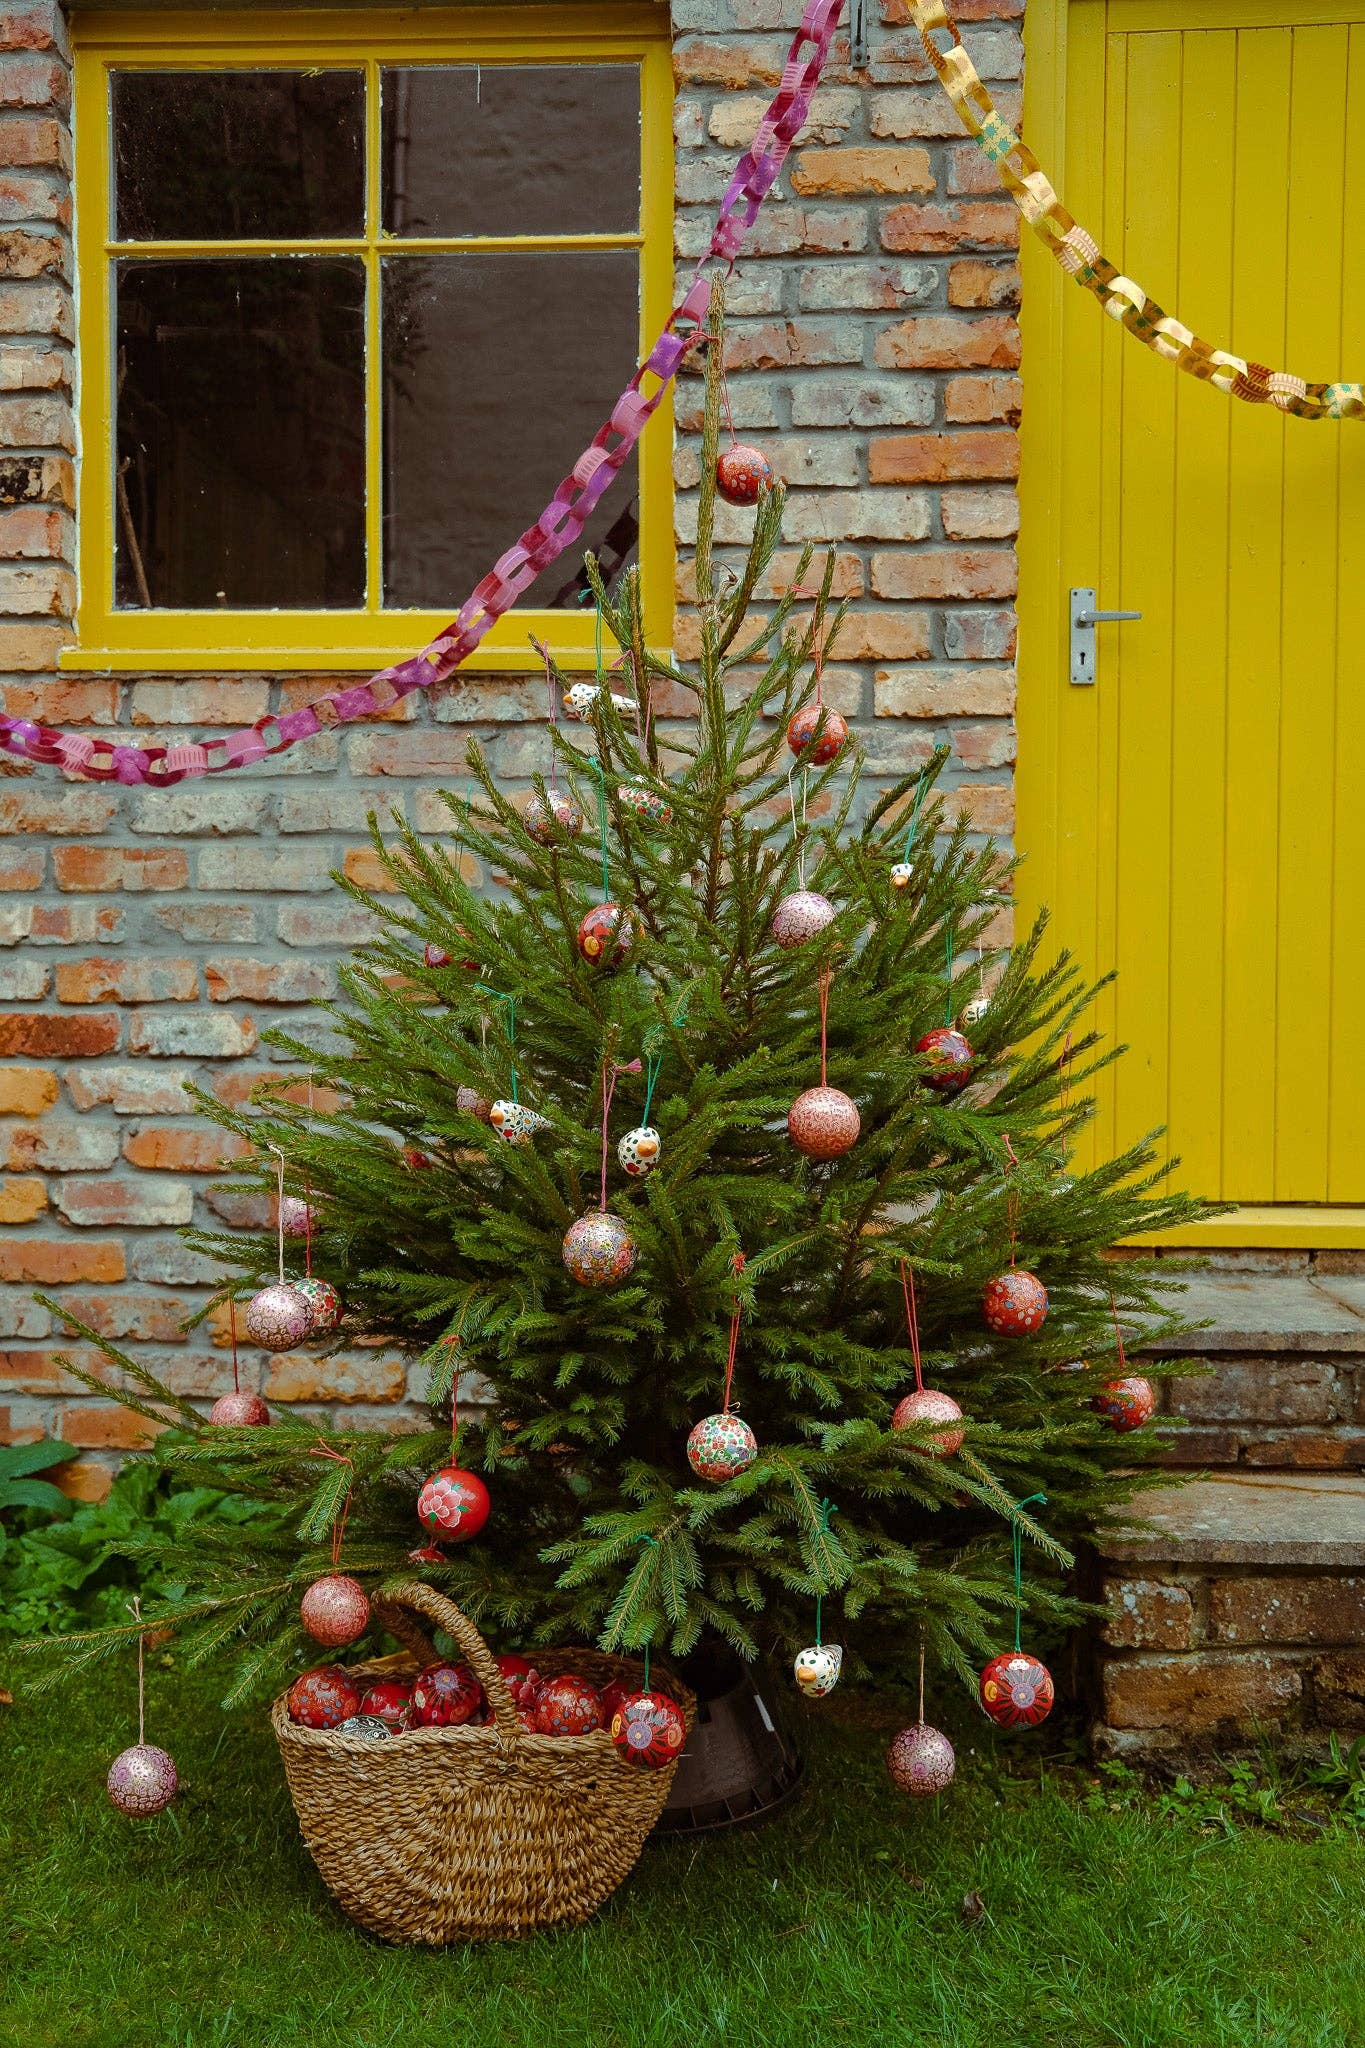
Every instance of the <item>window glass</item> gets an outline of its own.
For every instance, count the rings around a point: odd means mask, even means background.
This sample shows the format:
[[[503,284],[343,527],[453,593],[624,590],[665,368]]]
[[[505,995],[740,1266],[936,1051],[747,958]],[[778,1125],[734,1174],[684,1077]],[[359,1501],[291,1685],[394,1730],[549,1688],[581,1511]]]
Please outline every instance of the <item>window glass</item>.
[[[121,240],[253,239],[360,235],[364,226],[364,74],[359,71],[115,71],[111,99],[115,177],[115,234]]]

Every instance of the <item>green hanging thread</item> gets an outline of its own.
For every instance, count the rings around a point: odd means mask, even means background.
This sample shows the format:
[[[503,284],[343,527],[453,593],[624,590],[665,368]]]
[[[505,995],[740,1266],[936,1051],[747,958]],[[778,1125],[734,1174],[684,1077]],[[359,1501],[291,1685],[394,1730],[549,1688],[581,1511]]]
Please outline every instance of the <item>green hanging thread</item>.
[[[610,901],[608,837],[608,824],[605,773],[600,762],[594,759],[591,765],[598,780],[597,800],[602,874],[602,899],[604,903]]]
[[[650,1112],[653,1097],[663,1061],[663,1054],[646,1054],[646,1090],[641,1121],[643,1126],[649,1126]]]
[[[603,613],[600,601],[594,595],[595,615],[595,649],[596,673],[599,689],[605,684],[605,678],[603,655]]]
[[[831,1518],[838,1508],[827,1498],[821,1502],[818,1533],[828,1534]],[[816,1647],[822,1647],[822,1612],[823,1588],[817,1590],[815,1623]]]
[[[476,989],[488,996],[490,1000],[507,1004],[507,1037],[510,1051],[515,1045],[515,1026],[516,998],[509,994],[495,990],[482,983],[475,983]],[[518,1103],[518,1082],[516,1065],[514,1058],[511,1063],[510,1074],[511,1099],[514,1105]]]
[[[650,1659],[651,1647],[650,1640],[646,1639],[643,1649],[643,1683],[642,1690],[646,1692],[650,1691]],[[643,1534],[636,1538],[636,1542],[658,1547],[657,1539],[647,1534]]]
[[[1016,1600],[1015,1613],[1015,1653],[1021,1653],[1022,1601],[1022,1532],[1018,1517],[1022,1508],[1035,1503],[1046,1506],[1046,1496],[1040,1493],[1016,1503],[1012,1516],[1013,1564]]]
[[[917,779],[916,790],[908,827],[904,855],[904,863],[909,865],[916,838],[922,802],[927,788],[928,770],[926,766]]]

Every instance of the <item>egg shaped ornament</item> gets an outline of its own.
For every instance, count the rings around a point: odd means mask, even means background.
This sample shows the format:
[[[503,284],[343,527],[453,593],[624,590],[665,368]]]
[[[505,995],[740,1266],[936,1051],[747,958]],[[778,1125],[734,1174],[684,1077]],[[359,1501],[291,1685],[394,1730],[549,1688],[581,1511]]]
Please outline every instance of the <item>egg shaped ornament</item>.
[[[591,965],[611,967],[621,964],[634,948],[639,931],[639,920],[631,908],[607,902],[595,906],[585,914],[577,930],[576,943],[581,957]]]
[[[615,1748],[627,1762],[640,1768],[657,1769],[674,1762],[681,1753],[686,1734],[686,1722],[682,1711],[670,1697],[659,1691],[628,1693],[616,1707],[607,1725]]]
[[[450,1465],[429,1477],[419,1492],[416,1508],[419,1521],[442,1544],[467,1541],[478,1535],[490,1517],[491,1501],[487,1487],[478,1474]]]
[[[616,794],[618,806],[645,829],[661,829],[672,821],[672,806],[663,795],[639,779],[617,787]]]
[[[841,1090],[823,1085],[803,1092],[792,1105],[788,1115],[788,1133],[796,1149],[812,1160],[823,1162],[844,1156],[857,1141],[860,1131],[860,1114],[852,1099]]]
[[[979,1691],[982,1707],[997,1725],[1007,1728],[1039,1725],[1047,1716],[1054,1702],[1054,1688],[1051,1675],[1041,1661],[1026,1653],[1016,1651],[999,1654],[988,1663],[980,1674]]]
[[[955,1753],[949,1738],[940,1731],[926,1724],[921,1723],[898,1731],[888,1748],[885,1761],[890,1778],[898,1788],[913,1797],[930,1797],[942,1792],[952,1783],[955,1773]]]
[[[908,861],[895,863],[889,871],[889,881],[894,893],[903,894],[911,885],[914,878],[914,864]]]
[[[661,1140],[658,1130],[651,1126],[640,1126],[627,1131],[617,1143],[618,1160],[624,1172],[631,1178],[643,1179],[654,1171],[661,1159]]]
[[[287,1194],[279,1204],[278,1214],[280,1227],[284,1236],[291,1239],[306,1239],[317,1226],[317,1213],[305,1199]]]
[[[286,1703],[290,1719],[299,1725],[316,1729],[333,1729],[360,1711],[360,1693],[350,1674],[339,1666],[329,1665],[314,1668],[301,1674],[289,1689]]]
[[[1151,1420],[1155,1410],[1155,1391],[1150,1382],[1141,1376],[1129,1375],[1104,1383],[1089,1403],[1100,1418],[1115,1432],[1122,1434],[1138,1429]]]
[[[412,1727],[435,1727],[462,1726],[470,1723],[481,1710],[484,1702],[483,1688],[470,1668],[464,1664],[442,1663],[426,1667],[418,1673],[413,1683],[410,1722]]]
[[[267,1404],[259,1394],[245,1390],[235,1390],[218,1398],[211,1407],[208,1419],[210,1425],[218,1427],[253,1427],[270,1425],[272,1418]]]
[[[499,1138],[507,1144],[521,1146],[529,1143],[539,1131],[549,1127],[549,1119],[523,1105],[506,1099],[497,1099],[489,1107],[488,1122]]]
[[[571,794],[551,788],[543,794],[536,790],[528,799],[523,812],[523,822],[529,837],[541,846],[552,846],[576,839],[584,829],[585,817],[582,808]]]
[[[396,1679],[378,1679],[371,1683],[361,1698],[359,1712],[364,1718],[384,1720],[392,1732],[401,1732],[407,1728],[410,1721],[412,1694],[412,1682]]]
[[[963,1412],[957,1402],[942,1390],[924,1388],[908,1394],[898,1404],[892,1415],[892,1429],[902,1429],[912,1424],[930,1422],[950,1425],[962,1420]],[[960,1447],[964,1438],[964,1431],[949,1426],[935,1432],[928,1442],[914,1444],[913,1448],[932,1458],[945,1458],[954,1454]]]
[[[305,1631],[325,1647],[341,1647],[353,1643],[365,1632],[370,1620],[370,1600],[359,1582],[349,1575],[334,1573],[318,1579],[306,1589],[300,1604],[300,1618]]]
[[[699,1477],[717,1484],[724,1483],[746,1471],[758,1456],[758,1444],[752,1429],[736,1414],[727,1411],[708,1416],[695,1424],[687,1440],[687,1456],[694,1473]]]
[[[998,1335],[1020,1336],[1034,1334],[1042,1327],[1048,1312],[1048,1296],[1045,1288],[1035,1275],[1021,1268],[1012,1268],[988,1282],[982,1296],[981,1311],[986,1327]]]
[[[727,503],[738,506],[752,506],[756,503],[762,490],[772,487],[774,474],[771,463],[764,453],[756,447],[735,441],[718,453],[716,461],[716,486],[718,493]]]
[[[139,1743],[120,1753],[111,1764],[106,1779],[107,1794],[112,1805],[126,1816],[136,1818],[150,1817],[169,1805],[178,1791],[178,1773],[174,1762],[168,1752],[156,1745]]]
[[[547,1680],[539,1689],[531,1711],[538,1733],[549,1736],[564,1737],[590,1733],[604,1726],[599,1692],[589,1681],[577,1674],[565,1673]]]
[[[586,1214],[571,1225],[563,1240],[562,1255],[566,1270],[579,1284],[590,1287],[613,1286],[628,1277],[636,1264],[637,1248],[629,1227],[620,1217],[609,1211],[596,1210]]]
[[[388,1740],[397,1732],[385,1719],[362,1712],[340,1723],[334,1732],[340,1735],[368,1742]]]
[[[330,1283],[320,1277],[308,1276],[299,1279],[295,1284],[308,1300],[313,1316],[312,1335],[324,1334],[337,1327],[342,1318],[343,1308],[340,1296]]]
[[[927,1060],[927,1069],[922,1078],[929,1087],[939,1092],[952,1094],[960,1091],[971,1079],[974,1066],[974,1054],[967,1038],[954,1027],[939,1027],[928,1032],[917,1042],[915,1050]]]
[[[794,1660],[793,1671],[796,1684],[804,1696],[818,1699],[827,1696],[837,1684],[841,1673],[843,1658],[842,1646],[835,1644],[820,1644],[807,1647],[798,1652]]]
[[[245,1332],[252,1342],[273,1353],[285,1352],[304,1342],[313,1330],[313,1312],[307,1296],[292,1282],[277,1282],[259,1291],[248,1303],[244,1317]]]
[[[970,1000],[963,1008],[960,1014],[959,1023],[966,1030],[980,1025],[988,1016],[990,1009],[990,998],[983,993]]]
[[[611,705],[621,714],[637,709],[634,700],[614,690],[607,693],[604,684],[594,681],[575,684],[563,694],[562,703],[565,716],[575,721],[586,720],[592,716],[604,694],[610,694]]]
[[[790,893],[780,899],[774,911],[771,928],[772,935],[777,944],[785,950],[792,950],[807,943],[830,925],[836,914],[834,905],[820,892],[802,889]]]
[[[798,756],[808,753],[809,763],[823,767],[836,758],[847,741],[849,729],[845,720],[838,712],[813,702],[799,709],[788,722],[787,737],[789,749]],[[819,737],[815,738],[819,726]]]

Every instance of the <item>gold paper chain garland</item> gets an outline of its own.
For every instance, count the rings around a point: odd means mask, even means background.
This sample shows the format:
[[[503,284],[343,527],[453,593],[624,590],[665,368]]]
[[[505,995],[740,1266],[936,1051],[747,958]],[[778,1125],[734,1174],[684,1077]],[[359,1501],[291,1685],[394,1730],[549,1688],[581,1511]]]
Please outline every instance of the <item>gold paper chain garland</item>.
[[[913,21],[926,55],[968,133],[996,167],[1003,184],[1025,220],[1066,273],[1097,298],[1105,311],[1148,347],[1180,369],[1230,395],[1253,404],[1269,403],[1283,412],[1309,420],[1365,418],[1365,390],[1360,383],[1317,383],[1249,361],[1209,344],[1168,313],[1105,258],[1092,237],[1065,209],[1038,161],[1000,115],[967,52],[943,0],[912,0]],[[943,50],[932,39],[936,30],[952,39]]]

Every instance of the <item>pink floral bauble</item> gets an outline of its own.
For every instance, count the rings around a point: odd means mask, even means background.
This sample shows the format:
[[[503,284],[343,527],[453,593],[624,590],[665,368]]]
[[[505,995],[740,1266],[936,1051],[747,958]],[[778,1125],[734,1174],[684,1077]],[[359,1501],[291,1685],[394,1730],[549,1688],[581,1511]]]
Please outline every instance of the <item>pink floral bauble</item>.
[[[307,1670],[295,1680],[287,1696],[287,1710],[292,1722],[315,1729],[331,1729],[360,1711],[360,1693],[350,1674],[339,1666],[329,1665]]]
[[[992,1659],[980,1673],[979,1690],[982,1706],[990,1718],[1001,1727],[1036,1726],[1046,1718],[1054,1702],[1053,1680],[1046,1667],[1027,1652],[1006,1652]]]
[[[804,944],[829,926],[836,914],[834,905],[822,893],[804,889],[792,892],[780,899],[774,911],[771,928],[773,938],[784,950],[792,950]]]
[[[608,966],[619,964],[632,950],[639,932],[639,920],[632,909],[608,902],[593,907],[585,914],[578,927],[576,943],[580,954],[589,964]]]
[[[551,846],[577,838],[584,828],[585,818],[581,807],[572,795],[551,788],[543,796],[535,791],[528,799],[523,812],[523,823],[528,834],[538,845]]]
[[[106,1782],[108,1797],[115,1808],[129,1817],[148,1817],[164,1809],[174,1798],[178,1789],[178,1774],[174,1761],[165,1750],[155,1745],[141,1743],[128,1748],[115,1758],[109,1769]]]
[[[316,1226],[317,1221],[316,1212],[305,1199],[287,1194],[279,1204],[279,1223],[284,1235],[292,1239],[305,1239]]]
[[[942,1792],[952,1783],[955,1773],[955,1752],[948,1737],[933,1727],[922,1723],[899,1730],[886,1751],[886,1764],[889,1775],[898,1788],[913,1797],[928,1797]]]
[[[697,1476],[715,1483],[723,1483],[747,1470],[758,1456],[758,1444],[752,1429],[736,1413],[722,1412],[704,1418],[694,1426],[687,1439],[687,1454],[690,1465]]]
[[[981,1309],[986,1327],[998,1335],[1030,1335],[1041,1328],[1048,1312],[1048,1296],[1045,1288],[1035,1275],[1023,1269],[1012,1268],[988,1282],[982,1296]]]
[[[608,1211],[593,1211],[573,1222],[564,1238],[562,1252],[564,1265],[573,1278],[583,1285],[593,1287],[611,1286],[628,1277],[636,1263],[637,1249],[629,1228],[621,1218]]]
[[[322,1334],[335,1328],[341,1320],[343,1311],[341,1299],[330,1283],[319,1277],[308,1276],[294,1283],[309,1302],[313,1317],[312,1334]]]
[[[1151,1420],[1155,1410],[1155,1391],[1150,1382],[1141,1376],[1130,1375],[1103,1383],[1091,1401],[1091,1407],[1109,1427],[1118,1433],[1126,1433],[1141,1427]]]
[[[952,1027],[938,1027],[925,1034],[917,1043],[915,1050],[926,1058],[929,1064],[923,1078],[928,1086],[941,1093],[955,1094],[965,1087],[972,1076],[975,1056],[969,1042],[960,1031]]]
[[[910,1393],[899,1402],[892,1416],[892,1429],[901,1429],[913,1423],[932,1422],[952,1423],[962,1419],[963,1412],[957,1402],[948,1394],[939,1390],[927,1388]],[[946,1458],[958,1450],[965,1435],[961,1429],[946,1428],[936,1432],[930,1441],[916,1444],[912,1447],[934,1458]]]
[[[245,1333],[255,1343],[272,1352],[285,1352],[305,1341],[313,1329],[312,1309],[306,1295],[292,1282],[271,1284],[258,1292],[247,1305],[244,1320]]]
[[[773,471],[770,461],[761,450],[751,445],[734,442],[719,452],[716,461],[716,485],[719,495],[728,503],[740,506],[754,505],[763,489],[772,487]]]
[[[473,1116],[482,1123],[489,1123],[491,1114],[492,1104],[491,1099],[484,1097],[477,1088],[470,1086],[459,1086],[456,1092],[456,1107],[461,1113]]]
[[[335,1573],[319,1578],[306,1589],[300,1604],[300,1618],[305,1631],[323,1646],[336,1648],[354,1643],[364,1632],[370,1621],[370,1601],[362,1586],[350,1575]]]
[[[798,1150],[811,1159],[825,1161],[844,1156],[856,1142],[860,1132],[860,1116],[856,1105],[842,1090],[826,1086],[808,1089],[792,1104],[788,1117],[789,1137]]]
[[[439,1471],[425,1482],[418,1496],[417,1515],[422,1524],[442,1543],[462,1542],[476,1536],[487,1522],[492,1507],[488,1488],[477,1474],[451,1465]]]
[[[686,1733],[685,1717],[675,1702],[660,1691],[629,1693],[616,1707],[608,1724],[615,1749],[628,1762],[640,1768],[658,1769],[675,1761],[681,1752]]]
[[[848,725],[838,712],[811,702],[795,713],[789,722],[787,734],[788,745],[792,753],[799,756],[809,749],[809,763],[822,767],[837,757],[848,738]],[[821,727],[818,739],[811,746],[817,727]]]
[[[264,1399],[257,1393],[244,1390],[237,1390],[220,1396],[210,1409],[208,1420],[211,1425],[221,1427],[265,1426],[271,1423],[270,1411]]]
[[[537,1732],[546,1736],[565,1737],[590,1733],[603,1726],[600,1693],[587,1680],[576,1674],[568,1673],[547,1680],[540,1688],[530,1709]]]

